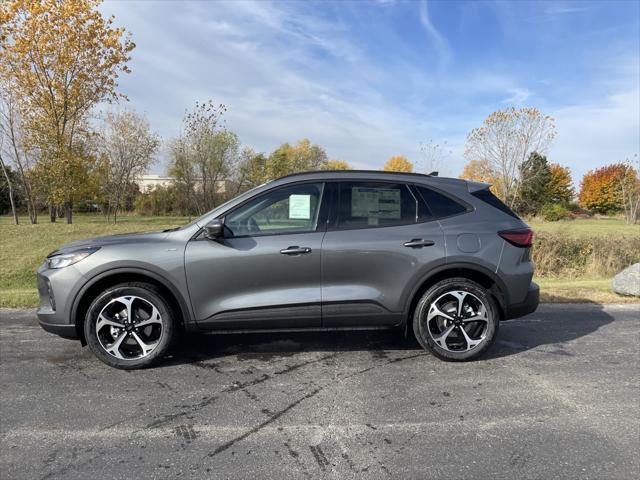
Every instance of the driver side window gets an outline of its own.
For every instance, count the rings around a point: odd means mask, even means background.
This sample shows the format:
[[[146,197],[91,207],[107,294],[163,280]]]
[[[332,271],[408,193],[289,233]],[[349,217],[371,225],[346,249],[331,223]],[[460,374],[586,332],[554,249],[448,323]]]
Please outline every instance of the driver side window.
[[[256,198],[226,216],[225,225],[235,237],[242,236],[253,236],[292,233],[301,233],[315,231],[317,226],[319,210],[324,183],[308,183],[281,188],[267,193]]]

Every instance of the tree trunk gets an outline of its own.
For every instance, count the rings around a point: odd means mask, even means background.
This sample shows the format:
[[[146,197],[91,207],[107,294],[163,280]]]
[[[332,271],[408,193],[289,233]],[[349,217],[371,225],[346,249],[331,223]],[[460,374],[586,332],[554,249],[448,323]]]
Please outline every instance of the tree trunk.
[[[51,223],[55,223],[57,218],[57,213],[55,205],[49,204],[49,213],[50,221]]]
[[[65,211],[66,223],[68,224],[72,224],[72,204],[70,201],[65,203]]]
[[[5,178],[8,186],[8,190],[13,219],[15,225],[18,225],[19,223],[18,215],[17,214],[14,200],[12,183],[5,166],[4,162],[0,157],[0,161]]]

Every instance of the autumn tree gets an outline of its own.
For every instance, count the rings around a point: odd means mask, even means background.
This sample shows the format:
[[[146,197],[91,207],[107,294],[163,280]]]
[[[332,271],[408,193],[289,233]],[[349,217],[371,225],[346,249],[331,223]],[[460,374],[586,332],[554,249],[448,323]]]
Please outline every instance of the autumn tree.
[[[250,147],[246,147],[241,150],[240,157],[240,168],[238,169],[239,177],[236,181],[238,193],[260,185],[268,180],[268,157],[262,152],[257,152]]]
[[[545,190],[546,199],[547,199],[546,203],[563,204],[569,204],[573,199],[575,194],[573,184],[569,167],[564,167],[555,163],[549,163],[549,176],[548,183]]]
[[[327,162],[328,158],[325,149],[316,144],[312,144],[309,139],[305,138],[293,145],[286,143],[281,145],[269,155],[267,167],[269,179],[274,179],[289,174],[307,171],[313,171],[321,169]]]
[[[211,100],[204,103],[196,103],[195,108],[184,115],[182,135],[171,143],[169,173],[175,177],[180,193],[188,198],[187,203],[195,207],[196,213],[201,214],[211,209],[223,200],[226,194],[220,186],[235,176],[240,166],[239,152],[240,144],[236,134],[225,129],[223,118],[227,106],[216,104]]]
[[[117,215],[127,194],[127,190],[137,177],[145,172],[153,162],[160,143],[159,137],[151,132],[149,124],[146,118],[132,111],[125,111],[118,113],[108,113],[104,116],[102,131],[98,142],[101,159],[105,162],[103,169],[102,191],[107,202],[107,222],[112,216],[115,224],[117,221]]]
[[[513,107],[505,110],[499,110],[489,115],[481,127],[473,129],[468,135],[465,152],[465,156],[469,161],[474,160],[484,161],[497,176],[500,193],[500,197],[510,206],[514,205],[518,198],[520,185],[520,168],[532,152],[545,153],[555,136],[555,127],[553,118],[543,114],[535,108],[525,108],[517,109]]]
[[[393,156],[387,161],[383,167],[383,171],[396,172],[405,172],[409,173],[414,171],[414,165],[406,157],[402,155]]]
[[[494,184],[496,180],[496,173],[491,168],[489,164],[486,160],[471,160],[464,166],[463,171],[459,178],[478,182]]]
[[[623,208],[627,223],[634,224],[637,222],[640,211],[640,178],[638,174],[640,170],[640,160],[637,154],[632,159],[628,159],[623,163],[625,170],[619,181],[622,198]]]
[[[129,73],[127,63],[134,45],[123,28],[113,27],[114,17],[104,19],[99,10],[100,0],[11,0],[0,4],[0,76],[16,94],[23,123],[28,134],[28,142],[40,151],[38,167],[42,184],[47,180],[47,200],[54,204],[64,204],[68,223],[72,222],[72,204],[84,187],[87,157],[82,136],[86,131],[87,116],[98,103],[118,100],[117,79],[120,73]]]
[[[328,161],[320,168],[323,170],[353,170],[350,164],[343,160],[333,159]]]
[[[630,172],[624,163],[617,163],[609,165],[587,172],[582,179],[579,200],[581,206],[589,210],[602,214],[611,214],[623,211],[624,207],[623,196],[621,185],[625,178]]]
[[[27,148],[25,141],[25,134],[18,109],[15,94],[6,82],[0,82],[0,153],[8,165],[12,165],[16,172],[19,185],[24,198],[30,223],[35,224],[38,219],[38,210],[37,199],[32,180],[32,169],[34,162],[34,151]]]

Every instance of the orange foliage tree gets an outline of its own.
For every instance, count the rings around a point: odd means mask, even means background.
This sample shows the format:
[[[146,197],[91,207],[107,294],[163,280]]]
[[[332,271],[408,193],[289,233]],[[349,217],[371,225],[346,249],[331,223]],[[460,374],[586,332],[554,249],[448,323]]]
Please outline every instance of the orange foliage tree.
[[[383,167],[383,171],[400,172],[413,172],[414,166],[406,157],[402,155],[392,157],[387,161]]]
[[[622,186],[627,175],[635,175],[635,170],[631,169],[623,163],[616,163],[599,168],[588,172],[582,179],[579,200],[581,206],[589,210],[603,214],[610,214],[620,212],[624,210],[624,203]]]
[[[459,178],[469,180],[491,184],[491,190],[496,196],[501,197],[501,192],[499,175],[494,171],[486,160],[471,160],[465,165],[462,173]]]
[[[554,203],[567,204],[572,201],[575,193],[572,183],[571,173],[569,167],[564,167],[558,164],[552,163],[549,165],[550,177],[545,189],[546,191],[546,203]]]

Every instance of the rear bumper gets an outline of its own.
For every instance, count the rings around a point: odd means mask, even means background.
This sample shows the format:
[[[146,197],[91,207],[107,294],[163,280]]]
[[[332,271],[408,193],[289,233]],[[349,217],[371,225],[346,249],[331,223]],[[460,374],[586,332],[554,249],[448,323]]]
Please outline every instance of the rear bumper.
[[[539,304],[539,296],[540,294],[539,287],[535,282],[531,282],[530,286],[524,301],[520,303],[508,305],[505,312],[505,320],[517,318],[524,316],[535,311]]]

